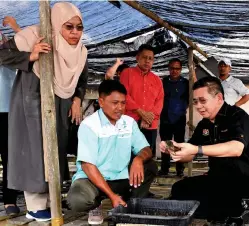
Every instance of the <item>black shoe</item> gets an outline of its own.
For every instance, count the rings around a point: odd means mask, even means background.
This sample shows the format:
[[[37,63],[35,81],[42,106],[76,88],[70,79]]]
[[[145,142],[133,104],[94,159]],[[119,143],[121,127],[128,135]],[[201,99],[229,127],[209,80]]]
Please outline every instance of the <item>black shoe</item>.
[[[148,198],[154,198],[155,196],[155,194],[149,191],[147,197]]]
[[[162,199],[165,198],[161,195],[155,194],[149,191],[147,197],[146,198],[158,199]]]
[[[68,205],[67,200],[62,200],[62,209],[65,209],[70,210],[70,206]]]
[[[169,172],[170,171],[165,171],[159,170],[157,175],[163,177],[168,176]]]
[[[229,217],[226,222],[226,226],[242,226],[244,225],[244,221],[242,217]]]
[[[183,176],[184,178],[184,172],[182,171],[178,171],[177,174],[177,176],[182,178]]]
[[[20,212],[20,211],[19,207],[15,205],[16,206],[8,206],[6,209],[4,206],[7,215],[10,216],[14,216],[19,214]]]

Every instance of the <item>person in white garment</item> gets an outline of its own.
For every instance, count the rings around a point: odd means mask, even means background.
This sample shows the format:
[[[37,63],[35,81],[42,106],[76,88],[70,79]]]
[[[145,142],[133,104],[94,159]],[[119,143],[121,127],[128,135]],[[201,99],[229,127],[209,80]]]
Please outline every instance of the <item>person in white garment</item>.
[[[219,77],[221,81],[224,90],[225,96],[225,101],[230,105],[235,105],[239,107],[240,106],[246,103],[249,99],[249,90],[243,83],[240,79],[235,78],[229,74],[232,68],[232,64],[230,59],[226,58],[224,58],[219,61],[218,65]]]

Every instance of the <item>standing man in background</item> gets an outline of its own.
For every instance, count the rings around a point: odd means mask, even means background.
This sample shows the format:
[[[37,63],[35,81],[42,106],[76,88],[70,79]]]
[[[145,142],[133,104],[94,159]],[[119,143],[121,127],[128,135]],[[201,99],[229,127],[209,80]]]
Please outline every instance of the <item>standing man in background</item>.
[[[225,96],[225,100],[228,104],[233,105],[240,106],[246,103],[249,99],[249,89],[244,85],[240,79],[235,78],[229,74],[231,70],[232,65],[231,60],[226,58],[224,58],[219,61],[218,65],[219,77],[224,90]]]
[[[173,140],[180,143],[184,142],[186,121],[186,112],[188,107],[189,97],[189,81],[181,76],[182,62],[177,58],[172,58],[169,63],[169,71],[170,75],[164,78],[163,79],[163,86],[165,95],[164,98],[164,104],[160,119],[160,136],[162,141],[170,140],[175,139]],[[162,159],[161,166],[161,170],[158,172],[160,176],[167,176],[169,172],[170,164],[170,155],[166,153],[161,153]],[[176,168],[177,176],[184,177],[184,164],[180,162],[176,162]]]
[[[126,106],[126,115],[128,115],[135,119],[138,123],[140,127],[142,132],[145,136],[150,145],[154,158],[156,154],[156,141],[158,124],[163,105],[164,92],[161,79],[151,71],[154,61],[154,49],[150,45],[144,44],[139,47],[136,57],[137,62],[137,66],[128,68],[123,70],[120,77],[120,81],[125,87],[127,91]]]

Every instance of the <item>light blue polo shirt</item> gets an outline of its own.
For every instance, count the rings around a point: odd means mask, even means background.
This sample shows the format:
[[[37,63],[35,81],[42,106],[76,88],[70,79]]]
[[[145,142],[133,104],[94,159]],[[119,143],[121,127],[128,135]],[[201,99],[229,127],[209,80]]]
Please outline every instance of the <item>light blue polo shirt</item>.
[[[149,146],[149,144],[139,128],[135,120],[128,116],[124,115],[116,122],[116,126],[112,125],[101,109],[90,116],[87,117],[81,124],[78,131],[78,153],[76,165],[78,170],[72,179],[74,181],[80,178],[87,178],[81,167],[81,162],[87,162],[96,165],[105,180],[110,180],[129,179],[128,166],[131,156],[131,151],[136,155],[145,147]]]

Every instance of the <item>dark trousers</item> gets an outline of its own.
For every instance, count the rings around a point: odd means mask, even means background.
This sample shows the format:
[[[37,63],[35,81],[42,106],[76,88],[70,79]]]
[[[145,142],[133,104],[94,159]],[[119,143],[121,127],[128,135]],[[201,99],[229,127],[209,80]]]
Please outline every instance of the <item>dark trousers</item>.
[[[200,205],[197,210],[195,214],[195,218],[201,218],[211,220],[223,220],[227,217],[237,217],[242,214],[243,210],[241,203],[243,198],[247,198],[249,195],[249,191],[248,178],[244,177],[235,176],[219,177],[213,177],[206,175],[201,175],[203,176],[198,176],[186,178],[175,183],[172,187],[171,195],[171,199],[178,200],[196,200],[200,202]]]
[[[8,153],[8,113],[0,113],[0,152],[2,160],[3,170],[3,200],[5,205],[8,204],[16,204],[17,195],[17,191],[16,190],[8,189],[7,186],[7,173]]]
[[[101,191],[93,184],[91,183],[89,179],[76,179],[73,183],[70,189],[67,197],[69,205],[73,211],[80,212],[88,211],[100,205],[101,200],[107,196]],[[147,197],[149,190],[151,184],[156,176],[157,172],[157,164],[151,160],[144,164],[144,181],[139,188],[130,187],[129,181],[128,179],[111,181],[106,181],[114,193],[119,194],[126,202],[130,198],[143,198]]]
[[[152,151],[153,157],[157,156],[156,155],[156,143],[157,133],[157,129],[141,129],[141,131],[144,135],[150,145],[150,147]]]
[[[160,131],[159,129],[160,136],[162,141],[171,140],[172,140],[174,136],[174,141],[181,143],[184,142],[185,131],[186,121],[186,116],[184,115],[177,121],[173,124],[166,122],[165,123],[163,119],[161,119],[160,126]],[[165,153],[161,153],[162,160],[161,165],[161,170],[166,173],[169,171],[170,165],[170,155]],[[176,162],[176,171],[178,172],[182,172],[184,169],[184,164],[179,162]]]
[[[79,125],[74,124],[76,123],[71,123],[70,121],[69,130],[69,136],[68,143],[67,154],[72,154],[76,156],[77,156],[78,143],[78,139],[77,135],[79,127]]]

